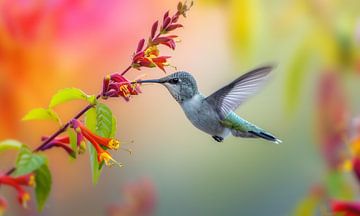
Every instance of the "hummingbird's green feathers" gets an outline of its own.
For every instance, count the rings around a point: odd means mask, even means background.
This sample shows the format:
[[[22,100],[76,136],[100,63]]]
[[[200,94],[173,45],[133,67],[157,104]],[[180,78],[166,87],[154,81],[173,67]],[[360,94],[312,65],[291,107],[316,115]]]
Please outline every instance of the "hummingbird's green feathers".
[[[244,119],[241,118],[233,112],[230,112],[226,118],[224,120],[220,121],[223,126],[233,130],[237,130],[239,131],[246,132],[250,130],[255,130],[254,125]]]
[[[273,66],[264,66],[266,67],[261,67],[253,70],[241,76],[229,84],[225,86],[205,99],[216,108],[222,118],[225,119],[228,114],[233,111],[251,96],[257,92],[264,84],[267,79],[269,74],[273,68]]]
[[[276,137],[262,129],[240,117],[235,113],[231,111],[225,119],[220,121],[220,122],[223,126],[228,128],[231,129],[231,133],[235,136],[240,137],[259,137],[273,142],[277,144],[281,143],[282,141],[276,138]]]

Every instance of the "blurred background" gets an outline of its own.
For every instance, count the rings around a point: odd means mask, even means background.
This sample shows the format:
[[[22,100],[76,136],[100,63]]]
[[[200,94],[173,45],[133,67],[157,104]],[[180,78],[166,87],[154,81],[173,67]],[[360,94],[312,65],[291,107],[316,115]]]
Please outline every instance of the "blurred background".
[[[340,148],[347,149],[342,137],[348,135],[353,121],[360,112],[360,1],[356,0],[269,0],[197,0],[186,18],[180,21],[185,27],[175,32],[182,38],[175,51],[164,49],[162,53],[173,57],[169,61],[179,69],[190,72],[196,77],[200,89],[206,96],[252,68],[270,63],[278,65],[270,82],[261,92],[237,110],[238,114],[274,134],[284,141],[280,146],[257,139],[240,139],[232,137],[221,143],[215,142],[210,136],[195,129],[186,118],[179,106],[161,85],[144,86],[142,94],[127,103],[120,98],[106,101],[118,118],[118,139],[135,142],[128,147],[133,149],[132,155],[120,151],[113,156],[127,166],[123,168],[106,168],[97,186],[92,186],[89,159],[87,154],[72,162],[62,151],[48,151],[53,177],[53,190],[43,213],[37,213],[34,203],[25,211],[16,203],[16,195],[11,188],[1,187],[0,193],[9,199],[10,206],[5,215],[116,215],[121,213],[109,213],[110,206],[142,198],[150,202],[150,212],[155,215],[316,215],[327,207],[325,202],[310,202],[319,208],[313,212],[310,205],[308,213],[297,213],[304,210],[304,203],[314,187],[326,192],[329,173],[339,173],[338,168],[347,155]],[[14,138],[34,147],[39,144],[40,136],[56,131],[56,125],[45,122],[20,122],[21,117],[31,108],[46,107],[52,95],[61,88],[77,87],[92,95],[100,91],[103,76],[126,68],[139,39],[148,36],[152,23],[168,10],[175,11],[178,0],[74,0],[0,0],[0,139]],[[343,178],[351,195],[342,192],[327,192],[337,198],[357,200],[359,189],[351,172]],[[84,106],[84,102],[73,102],[56,109],[67,120]],[[146,72],[148,78],[159,78],[165,74],[156,68],[139,71],[133,70],[127,76],[132,79]],[[7,170],[14,162],[16,151],[0,155],[0,170]],[[136,185],[147,188],[147,195],[132,191]],[[176,72],[171,67],[167,73]]]

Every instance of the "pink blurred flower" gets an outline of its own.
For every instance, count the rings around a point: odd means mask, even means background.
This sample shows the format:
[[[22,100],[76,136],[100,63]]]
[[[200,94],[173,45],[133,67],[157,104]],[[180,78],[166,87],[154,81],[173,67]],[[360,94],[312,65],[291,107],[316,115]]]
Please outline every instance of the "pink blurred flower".
[[[342,87],[339,82],[339,76],[335,73],[328,72],[321,74],[320,79],[317,101],[317,118],[319,137],[321,146],[320,147],[330,169],[337,169],[342,162],[341,152],[344,146],[344,137],[347,133],[348,115],[348,109]]]
[[[336,213],[343,216],[359,216],[360,214],[360,202],[348,201],[333,200],[330,205],[332,212],[332,213]]]
[[[150,180],[145,179],[140,181],[132,183],[128,185],[123,188],[124,200],[120,205],[113,205],[108,208],[107,215],[110,216],[150,216],[155,214],[156,205],[157,201],[156,192],[155,188],[153,184]]]
[[[355,157],[352,161],[352,169],[355,176],[359,184],[360,182],[360,159],[357,157]]]

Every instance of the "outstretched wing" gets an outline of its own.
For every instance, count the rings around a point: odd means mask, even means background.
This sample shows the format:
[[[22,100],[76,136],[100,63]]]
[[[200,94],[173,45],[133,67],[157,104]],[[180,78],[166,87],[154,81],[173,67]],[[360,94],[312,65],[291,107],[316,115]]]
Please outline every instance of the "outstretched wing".
[[[257,92],[263,85],[267,79],[270,72],[273,68],[273,66],[264,66],[266,67],[261,67],[251,71],[241,76],[229,84],[215,92],[211,95],[206,98],[207,101],[215,107],[220,114],[223,120],[232,111],[233,111],[251,96]]]

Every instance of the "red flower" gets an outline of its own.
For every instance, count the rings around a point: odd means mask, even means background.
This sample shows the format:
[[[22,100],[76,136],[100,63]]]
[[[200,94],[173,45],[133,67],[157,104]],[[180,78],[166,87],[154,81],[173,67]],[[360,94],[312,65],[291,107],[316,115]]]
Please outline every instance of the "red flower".
[[[335,200],[331,202],[331,207],[332,213],[339,213],[339,215],[348,216],[359,216],[360,214],[360,202],[356,202],[344,201]]]
[[[130,101],[129,100],[132,95],[137,95],[142,92],[141,91],[139,87],[140,84],[139,84],[135,82],[131,82],[119,73],[115,73],[105,78],[104,85],[108,85],[103,87],[103,94],[102,92],[103,97],[117,97],[122,96],[126,101]]]
[[[43,151],[50,149],[54,147],[59,147],[64,149],[70,156],[75,157],[75,153],[73,149],[70,146],[70,140],[68,136],[64,136],[60,137],[57,137],[52,140],[52,141],[47,144],[43,146],[38,150]],[[45,141],[49,138],[45,136],[44,135],[41,139],[43,141]]]
[[[169,36],[169,38],[165,37],[161,38],[158,38],[153,41],[151,46],[148,47],[143,51],[137,53],[133,56],[133,60],[132,67],[138,69],[142,67],[147,67],[151,68],[157,66],[158,67],[165,72],[164,66],[168,66],[170,65],[167,61],[167,59],[171,57],[167,56],[159,56],[159,51],[157,45],[161,43],[161,44],[165,44],[169,46],[171,46],[175,48],[175,43],[171,37],[177,37],[175,36]]]
[[[35,187],[35,175],[33,173],[29,173],[29,174],[17,177],[15,177],[13,178],[15,182],[16,182],[20,185],[27,186]]]
[[[116,150],[120,148],[120,143],[117,139],[109,138],[102,137],[95,134],[90,130],[83,125],[79,120],[75,119],[74,118],[71,122],[72,127],[75,129],[76,133],[81,133],[93,146],[96,149],[97,153],[97,158],[99,163],[105,162],[106,166],[111,166],[115,164],[121,166],[123,165],[114,160],[111,156],[104,148],[107,148],[112,150]]]
[[[27,207],[27,203],[30,199],[30,196],[25,190],[22,186],[34,186],[34,179],[33,174],[30,174],[26,175],[18,177],[13,177],[5,175],[0,176],[0,185],[4,184],[7,185],[8,185],[16,189],[18,193],[18,200],[21,205],[26,208]]]

